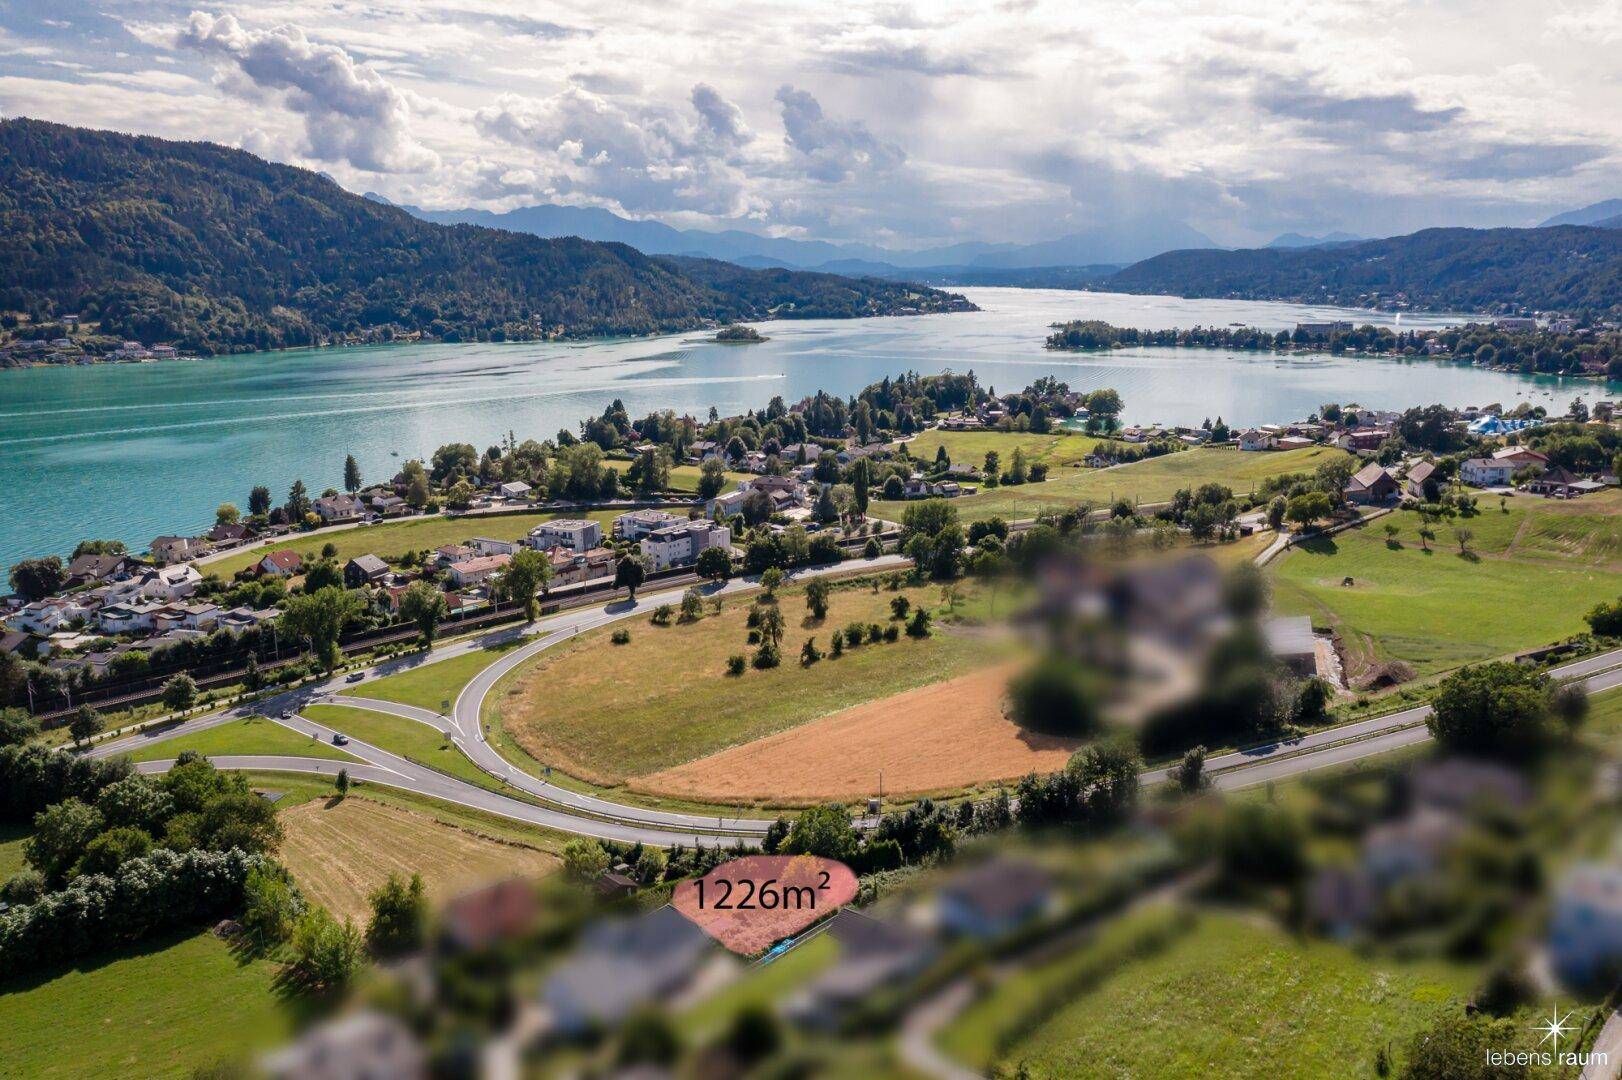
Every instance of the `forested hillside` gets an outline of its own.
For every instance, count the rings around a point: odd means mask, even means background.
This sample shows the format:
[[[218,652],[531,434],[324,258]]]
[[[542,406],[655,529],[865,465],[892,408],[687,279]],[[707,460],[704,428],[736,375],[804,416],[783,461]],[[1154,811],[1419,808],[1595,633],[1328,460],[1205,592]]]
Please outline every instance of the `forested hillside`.
[[[638,334],[687,329],[711,320],[884,314],[955,306],[949,294],[893,282],[781,271],[753,271],[721,264],[652,258],[624,245],[534,236],[473,226],[440,226],[350,193],[321,175],[209,143],[182,143],[18,119],[0,121],[0,311],[22,312],[42,324],[68,313],[99,321],[105,333],[205,353],[313,344],[337,335],[421,333],[454,340]]]
[[[1431,229],[1407,235],[1335,247],[1304,249],[1191,250],[1168,252],[1133,265],[1109,277],[1101,287],[1130,292],[1332,303],[1351,306],[1388,307],[1401,303],[1421,308],[1472,311],[1522,310],[1608,311],[1622,308],[1622,230],[1595,227],[1563,226],[1531,229]]]

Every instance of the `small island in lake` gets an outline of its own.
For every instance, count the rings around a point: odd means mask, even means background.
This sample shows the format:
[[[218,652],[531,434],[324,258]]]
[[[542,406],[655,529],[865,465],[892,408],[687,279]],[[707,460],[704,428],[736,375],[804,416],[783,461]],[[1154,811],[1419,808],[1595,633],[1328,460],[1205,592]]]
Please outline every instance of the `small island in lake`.
[[[735,343],[756,343],[770,340],[752,327],[744,325],[730,325],[720,329],[713,339],[718,342]]]

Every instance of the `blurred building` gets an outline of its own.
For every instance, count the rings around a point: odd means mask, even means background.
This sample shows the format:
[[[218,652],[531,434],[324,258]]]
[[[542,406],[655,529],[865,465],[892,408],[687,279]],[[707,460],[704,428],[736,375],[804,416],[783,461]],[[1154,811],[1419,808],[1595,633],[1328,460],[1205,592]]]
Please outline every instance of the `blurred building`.
[[[1561,881],[1554,896],[1547,941],[1551,962],[1558,976],[1570,986],[1579,986],[1614,979],[1622,965],[1622,866],[1587,863],[1574,866]]]
[[[541,992],[541,1003],[551,1016],[553,1032],[567,1036],[581,1034],[599,1026],[613,1025],[644,1003],[677,995],[690,984],[706,957],[716,949],[711,938],[673,907],[666,906],[636,918],[604,921],[587,930],[574,956],[562,964],[546,981]]]
[[[361,1012],[318,1026],[287,1047],[263,1059],[262,1070],[272,1080],[412,1080],[428,1076],[426,1052],[405,1024],[393,1017],[374,1012]]]

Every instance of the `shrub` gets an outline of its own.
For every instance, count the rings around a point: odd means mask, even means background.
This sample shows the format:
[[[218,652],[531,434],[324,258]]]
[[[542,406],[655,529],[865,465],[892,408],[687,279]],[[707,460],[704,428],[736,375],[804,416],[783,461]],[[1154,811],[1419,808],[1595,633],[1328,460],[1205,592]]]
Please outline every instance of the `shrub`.
[[[731,676],[741,676],[747,665],[747,660],[745,656],[741,654],[732,654],[727,661],[727,674]]]
[[[883,551],[881,543],[875,536],[868,539],[863,552],[864,557],[870,559],[876,558],[882,555]]]
[[[930,630],[931,616],[927,609],[920,607],[914,611],[912,619],[907,623],[906,632],[910,637],[921,639],[930,636]]]
[[[841,634],[835,633],[832,638],[829,654],[829,658],[834,659],[841,657],[844,653],[843,638]]]
[[[899,641],[900,632],[899,627],[892,623],[884,628],[883,638],[886,643],[893,643]]]
[[[650,617],[650,621],[653,625],[662,626],[669,625],[674,615],[674,610],[670,604],[664,603],[657,606]]]
[[[263,857],[236,850],[222,852],[199,850],[180,852],[163,849],[125,863],[111,876],[96,874],[79,877],[70,886],[0,916],[0,980],[74,957],[94,954],[117,944],[138,940],[168,928],[221,917],[240,908],[246,876],[265,862]]]
[[[386,957],[403,955],[421,946],[428,913],[424,884],[420,874],[413,873],[408,882],[392,872],[386,881],[369,895],[372,914],[366,930],[366,942],[374,955]]]
[[[781,661],[780,654],[778,647],[770,642],[762,642],[753,658],[752,663],[755,668],[763,670],[778,667]]]
[[[334,994],[346,987],[362,963],[364,947],[361,934],[347,918],[341,925],[323,907],[311,907],[300,916],[294,929],[291,946],[294,956],[289,973],[308,993],[322,995]]]
[[[907,618],[910,608],[910,600],[904,596],[896,596],[890,601],[890,605],[893,619],[902,620]]]
[[[615,645],[625,645],[630,643],[631,639],[630,630],[623,628],[618,628],[611,635],[611,643]]]
[[[1076,737],[1092,734],[1098,727],[1097,693],[1074,663],[1060,656],[1048,656],[1012,680],[1008,689],[1012,718],[1023,727],[1048,734]]]
[[[852,622],[844,629],[843,634],[847,648],[855,648],[863,642],[865,634],[865,627],[860,622]]]

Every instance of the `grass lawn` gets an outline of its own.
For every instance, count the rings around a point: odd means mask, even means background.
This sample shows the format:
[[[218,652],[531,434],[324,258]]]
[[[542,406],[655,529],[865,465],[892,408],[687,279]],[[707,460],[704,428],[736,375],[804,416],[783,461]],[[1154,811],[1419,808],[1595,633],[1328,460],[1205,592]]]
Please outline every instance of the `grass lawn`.
[[[1276,453],[1242,452],[1233,448],[1201,448],[1105,469],[1065,470],[1043,483],[991,489],[951,500],[965,523],[997,516],[1012,520],[1032,518],[1042,510],[1061,510],[1083,502],[1100,509],[1121,498],[1148,504],[1168,501],[1177,490],[1214,482],[1225,484],[1239,494],[1249,493],[1262,479],[1292,472],[1309,472],[1325,461],[1345,456],[1345,452],[1324,446]],[[870,507],[871,514],[900,521],[906,502],[876,501]]]
[[[553,854],[476,831],[441,822],[426,814],[394,806],[361,795],[341,799],[310,800],[278,814],[285,834],[278,856],[306,896],[328,908],[335,916],[364,924],[370,913],[368,895],[393,873],[407,879],[415,872],[422,876],[431,902],[438,904],[462,891],[496,879],[513,876],[537,877],[553,871],[559,862]]]
[[[454,702],[461,690],[481,671],[497,660],[501,654],[522,644],[515,640],[448,659],[426,664],[342,691],[344,695],[388,700],[444,713],[446,701]]]
[[[293,1018],[279,1001],[273,984],[280,966],[265,960],[239,961],[226,944],[205,931],[165,936],[0,988],[0,1072],[7,1076],[74,1078],[96,1076],[183,1077],[226,1058],[243,1059],[286,1038]]]
[[[492,790],[503,790],[499,782],[476,766],[439,731],[417,721],[358,708],[316,704],[300,711],[308,718],[407,759]]]
[[[355,760],[341,749],[300,734],[261,716],[232,721],[195,733],[168,739],[158,739],[133,751],[129,756],[135,762],[173,759],[185,750],[193,750],[206,757],[218,755],[255,755],[300,756],[350,761]]]
[[[675,465],[670,468],[668,487],[672,490],[697,494],[701,472],[700,466],[692,465]],[[723,491],[732,490],[738,482],[752,478],[753,474],[727,470],[724,473],[726,481]]]
[[[951,462],[982,468],[987,451],[997,451],[1002,471],[1008,470],[1015,449],[1023,451],[1029,463],[1044,463],[1054,468],[1080,462],[1103,440],[1079,433],[1057,432],[1048,434],[1010,433],[990,431],[946,431],[932,430],[920,434],[908,443],[909,453],[915,458],[933,463],[940,447],[944,445]]]
[[[200,572],[229,581],[236,572],[259,561],[270,550],[293,550],[307,560],[318,557],[327,542],[336,546],[339,563],[368,552],[391,558],[409,551],[427,550],[480,537],[508,540],[519,539],[540,523],[562,517],[581,517],[579,512],[544,511],[497,515],[478,515],[455,518],[440,517],[412,518],[369,526],[281,538],[278,542],[199,566]],[[582,516],[601,521],[606,535],[619,511],[590,511]]]
[[[1622,538],[1622,492],[1563,503],[1533,498],[1509,498],[1505,510],[1485,501],[1480,514],[1436,526],[1437,540],[1424,552],[1416,535],[1421,522],[1413,512],[1399,512],[1359,529],[1302,544],[1273,563],[1275,606],[1283,614],[1311,614],[1316,625],[1338,629],[1352,679],[1390,661],[1405,661],[1422,677],[1468,663],[1547,643],[1586,630],[1582,615],[1600,599],[1622,594],[1622,561],[1617,554]],[[1473,531],[1469,555],[1462,555],[1451,531],[1459,527]],[[1395,542],[1388,542],[1384,529],[1390,523],[1400,530]]]
[[[0,824],[0,883],[26,865],[24,850],[27,841],[33,830],[25,824]]]
[[[835,585],[826,622],[808,626],[802,589],[784,590],[781,601],[786,624],[780,668],[726,675],[727,657],[751,653],[745,622],[751,599],[731,599],[720,612],[689,625],[654,626],[642,618],[615,625],[631,632],[630,644],[611,646],[606,627],[549,650],[507,676],[487,701],[485,721],[501,728],[534,759],[596,784],[614,784],[792,727],[841,709],[938,681],[995,662],[999,653],[983,641],[939,627],[930,638],[860,646],[839,659],[801,668],[797,658],[804,640],[813,635],[825,652],[831,631],[852,621],[889,623],[891,591],[871,592],[867,581]],[[926,586],[902,590],[912,603],[938,604],[940,587]]]
[[[1143,919],[1166,916],[1148,912],[1116,922],[1076,954],[1009,981],[955,1022],[944,1037],[947,1045],[970,1061],[990,1051],[1000,1030],[1017,1036],[999,1059],[1010,1070],[1023,1062],[1038,1076],[1219,1076],[1292,1077],[1359,1076],[1370,1072],[1377,1046],[1390,1042],[1396,1050],[1443,1011],[1458,1008],[1478,977],[1473,970],[1441,963],[1400,963],[1366,959],[1348,949],[1324,942],[1299,943],[1276,930],[1228,916],[1207,915],[1173,920],[1183,931],[1159,949],[1133,950],[1131,935],[1143,933]],[[1016,997],[1041,1005],[1046,988],[1062,984],[1065,973],[1082,975],[1081,987],[1033,1030],[1019,1033]]]

